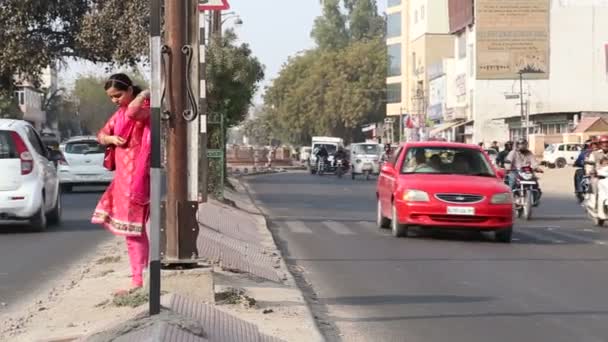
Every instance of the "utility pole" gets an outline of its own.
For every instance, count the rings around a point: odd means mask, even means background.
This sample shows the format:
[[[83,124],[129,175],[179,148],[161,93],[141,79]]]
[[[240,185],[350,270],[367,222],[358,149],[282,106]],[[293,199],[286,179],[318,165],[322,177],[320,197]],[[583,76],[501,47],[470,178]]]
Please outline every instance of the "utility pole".
[[[164,259],[165,263],[186,262],[192,262],[197,258],[196,245],[196,240],[198,233],[198,224],[196,218],[198,206],[196,201],[189,201],[188,190],[188,179],[184,175],[188,175],[188,125],[196,119],[198,110],[191,86],[191,70],[186,70],[193,65],[193,49],[188,40],[187,29],[193,13],[197,9],[192,1],[165,1],[166,43],[170,54],[169,77],[166,81],[167,95],[170,105],[170,112],[169,127],[167,135],[167,188],[166,205],[165,250]],[[190,100],[189,107],[186,100]]]
[[[149,288],[149,315],[155,315],[160,313],[161,279],[160,242],[161,212],[161,107],[161,14],[161,0],[151,0],[150,37],[150,49],[152,73],[151,78],[151,162],[150,179],[151,183],[150,198],[150,225],[149,230],[150,248],[149,277],[150,281]]]
[[[199,31],[198,35],[199,41],[199,66],[198,70],[199,86],[199,111],[200,117],[199,130],[199,139],[198,143],[199,151],[199,202],[207,202],[208,198],[208,173],[209,168],[207,152],[208,148],[207,117],[207,98],[206,91],[207,87],[206,76],[206,29],[205,31],[206,19],[205,12],[199,10],[199,20],[198,18]]]

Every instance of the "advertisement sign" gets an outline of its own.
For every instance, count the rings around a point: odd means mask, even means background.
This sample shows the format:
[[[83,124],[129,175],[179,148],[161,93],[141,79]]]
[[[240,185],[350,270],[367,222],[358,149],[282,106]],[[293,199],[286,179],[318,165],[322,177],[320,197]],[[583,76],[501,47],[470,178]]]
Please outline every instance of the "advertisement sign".
[[[477,79],[518,79],[520,71],[526,74],[525,78],[547,79],[549,75],[549,30],[550,0],[478,0],[476,4],[477,50],[477,63],[476,67]]]

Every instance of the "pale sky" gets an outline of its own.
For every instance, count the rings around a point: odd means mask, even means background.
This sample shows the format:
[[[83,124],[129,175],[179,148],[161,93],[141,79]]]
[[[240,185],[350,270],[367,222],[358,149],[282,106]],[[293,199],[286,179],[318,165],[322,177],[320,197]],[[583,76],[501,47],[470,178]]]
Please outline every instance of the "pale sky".
[[[254,53],[266,67],[266,78],[260,89],[263,90],[277,74],[281,67],[288,57],[293,55],[300,51],[313,47],[314,43],[310,37],[310,33],[314,20],[321,13],[320,0],[229,0],[231,7],[230,11],[236,12],[243,19],[243,24],[236,29],[241,41],[249,43]],[[66,70],[61,70],[59,76],[63,86],[70,87],[75,77],[79,74],[93,73],[103,75],[107,72],[102,68],[87,62],[71,62]],[[381,12],[386,8],[385,0],[379,0],[378,4]],[[260,101],[261,91],[257,98],[256,102]],[[228,20],[226,25],[232,25],[232,21]]]

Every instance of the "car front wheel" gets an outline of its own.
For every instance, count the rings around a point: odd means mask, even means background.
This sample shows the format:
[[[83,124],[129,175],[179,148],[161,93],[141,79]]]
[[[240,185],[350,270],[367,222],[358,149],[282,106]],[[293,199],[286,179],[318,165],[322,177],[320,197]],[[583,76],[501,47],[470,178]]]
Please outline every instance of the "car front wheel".
[[[407,226],[399,223],[398,218],[396,206],[393,203],[392,208],[392,212],[391,227],[392,235],[395,237],[407,237],[407,233],[408,231]]]
[[[32,230],[36,232],[44,232],[47,228],[47,217],[45,213],[44,207],[44,203],[42,203],[40,208],[38,212],[30,219],[30,225]]]
[[[380,199],[378,199],[377,202],[377,225],[379,229],[384,229],[389,228],[390,224],[390,220],[382,215],[382,207]]]

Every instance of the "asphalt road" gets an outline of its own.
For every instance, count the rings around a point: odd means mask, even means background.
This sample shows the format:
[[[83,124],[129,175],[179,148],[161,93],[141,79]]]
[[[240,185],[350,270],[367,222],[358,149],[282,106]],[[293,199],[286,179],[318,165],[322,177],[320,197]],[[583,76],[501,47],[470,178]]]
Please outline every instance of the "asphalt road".
[[[97,245],[110,237],[108,233],[99,227],[90,223],[92,212],[102,192],[98,188],[93,191],[80,191],[76,188],[77,193],[63,194],[63,210],[62,223],[57,226],[53,226],[43,233],[37,233],[27,232],[27,227],[1,225],[0,230],[0,302],[5,303],[0,309],[0,313],[4,310],[9,309],[22,299],[34,292],[48,285],[49,281],[60,275],[71,263],[79,261],[82,256],[94,249]]]
[[[398,239],[375,227],[375,182],[330,176],[317,177],[304,173],[292,173],[255,177],[248,180],[253,195],[269,217],[270,226],[289,264],[306,294],[323,332],[330,341],[487,342],[538,341],[567,342],[608,341],[608,230],[594,228],[585,218],[581,208],[576,205],[570,192],[569,171],[544,177],[563,177],[545,182],[544,198],[532,221],[516,224],[513,244],[494,243],[491,236],[476,234],[435,233],[416,233],[414,237]]]

